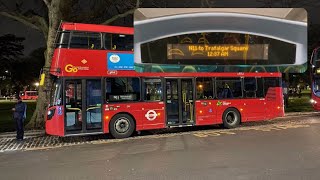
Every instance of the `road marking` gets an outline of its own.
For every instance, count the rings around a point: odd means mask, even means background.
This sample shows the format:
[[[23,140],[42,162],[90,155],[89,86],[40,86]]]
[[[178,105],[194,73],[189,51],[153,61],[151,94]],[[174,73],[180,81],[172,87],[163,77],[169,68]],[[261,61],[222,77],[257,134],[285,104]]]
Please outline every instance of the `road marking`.
[[[223,135],[234,135],[237,133],[230,131],[208,131],[204,132],[198,132],[191,134],[197,137],[206,137],[210,136],[215,137]]]
[[[213,137],[217,137],[223,135],[234,135],[237,133],[234,131],[245,131],[252,130],[264,132],[277,131],[279,131],[289,129],[297,128],[310,127],[310,125],[300,124],[290,124],[286,125],[283,124],[279,125],[267,125],[256,127],[241,127],[232,131],[228,130],[222,130],[216,131],[218,130],[213,130],[198,132],[192,133],[192,135],[200,138]]]

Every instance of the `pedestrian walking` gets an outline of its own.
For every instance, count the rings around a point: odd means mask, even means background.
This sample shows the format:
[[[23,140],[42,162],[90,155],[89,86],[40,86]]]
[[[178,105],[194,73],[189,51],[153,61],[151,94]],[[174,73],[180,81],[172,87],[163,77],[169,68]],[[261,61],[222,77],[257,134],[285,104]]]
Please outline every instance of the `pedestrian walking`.
[[[26,103],[22,102],[21,98],[19,97],[17,97],[17,102],[14,108],[12,109],[13,113],[13,118],[16,124],[16,128],[17,134],[16,138],[18,141],[22,141],[23,140],[24,132],[24,121],[26,118],[26,113],[27,107]]]

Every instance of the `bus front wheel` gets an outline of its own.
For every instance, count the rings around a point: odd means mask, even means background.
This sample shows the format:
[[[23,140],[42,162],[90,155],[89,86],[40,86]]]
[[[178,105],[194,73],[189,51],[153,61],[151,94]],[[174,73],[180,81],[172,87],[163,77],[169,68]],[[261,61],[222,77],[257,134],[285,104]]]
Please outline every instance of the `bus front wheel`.
[[[240,123],[241,118],[240,114],[238,110],[234,108],[229,108],[225,110],[222,117],[223,119],[223,125],[224,127],[229,129],[237,127]]]
[[[130,115],[126,114],[116,114],[111,120],[109,126],[110,132],[113,137],[118,139],[130,137],[133,133],[135,128],[135,123],[133,119]]]

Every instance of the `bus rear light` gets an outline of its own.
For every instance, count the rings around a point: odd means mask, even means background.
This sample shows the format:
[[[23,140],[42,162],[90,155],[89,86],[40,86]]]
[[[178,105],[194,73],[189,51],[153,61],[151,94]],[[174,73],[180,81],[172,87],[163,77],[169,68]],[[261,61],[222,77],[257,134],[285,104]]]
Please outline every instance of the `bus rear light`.
[[[282,107],[278,106],[277,109],[280,109]]]
[[[202,114],[202,110],[200,110],[199,113]]]

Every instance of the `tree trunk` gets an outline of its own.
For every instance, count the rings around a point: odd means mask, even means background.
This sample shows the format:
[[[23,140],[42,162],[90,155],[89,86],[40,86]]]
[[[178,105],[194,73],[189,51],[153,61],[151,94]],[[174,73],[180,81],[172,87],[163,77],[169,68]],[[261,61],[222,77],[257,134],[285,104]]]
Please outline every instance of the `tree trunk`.
[[[45,80],[44,85],[39,87],[39,94],[38,96],[36,108],[30,121],[27,126],[27,128],[38,129],[43,129],[45,124],[46,112],[47,107],[48,105],[48,101],[50,97],[50,90],[52,85],[52,81],[50,77],[50,74],[49,69],[51,65],[52,58],[55,46],[54,47],[54,43],[57,31],[59,27],[60,21],[62,18],[60,10],[60,4],[61,0],[53,0],[48,8],[49,23],[48,27],[47,44],[47,48],[45,52],[45,67],[44,65]]]
[[[47,35],[45,34],[46,39],[47,43],[47,48],[45,54],[45,66],[44,71],[45,75],[45,81],[44,86],[39,86],[39,93],[36,108],[30,121],[27,126],[27,128],[38,129],[43,129],[44,127],[46,115],[46,110],[48,105],[48,101],[50,97],[50,90],[52,85],[52,81],[50,75],[49,69],[51,65],[53,54],[55,47],[54,45],[55,37],[61,21],[64,17],[68,17],[68,15],[71,11],[71,9],[76,1],[77,0],[53,0],[49,1],[45,1],[48,8],[48,16],[49,22],[48,27],[48,31]],[[134,8],[123,14],[115,16],[106,22],[110,22],[115,20],[120,17],[123,17],[133,12]],[[137,8],[139,4],[139,0],[137,0]]]

